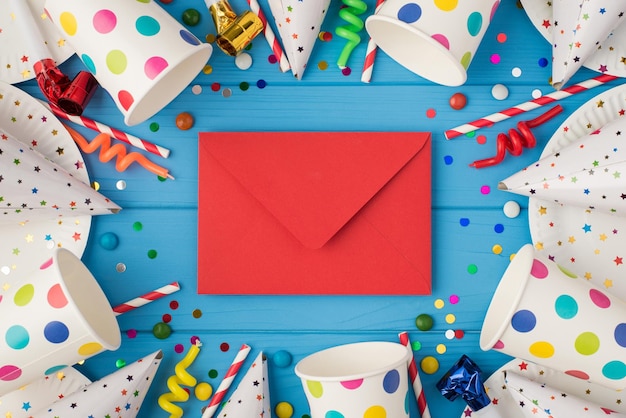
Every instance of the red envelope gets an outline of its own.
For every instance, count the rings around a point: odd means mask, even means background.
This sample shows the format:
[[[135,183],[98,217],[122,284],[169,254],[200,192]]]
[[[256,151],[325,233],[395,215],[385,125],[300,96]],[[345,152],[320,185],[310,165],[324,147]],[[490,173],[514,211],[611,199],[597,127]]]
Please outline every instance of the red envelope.
[[[278,294],[407,295],[431,294],[431,145],[429,133],[383,132],[222,132],[199,134],[198,294]]]

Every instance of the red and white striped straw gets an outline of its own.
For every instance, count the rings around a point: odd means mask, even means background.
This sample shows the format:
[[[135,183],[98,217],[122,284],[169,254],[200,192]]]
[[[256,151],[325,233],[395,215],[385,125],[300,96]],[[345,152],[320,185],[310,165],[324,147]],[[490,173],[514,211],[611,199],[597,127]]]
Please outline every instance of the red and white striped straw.
[[[251,349],[251,347],[244,343],[241,347],[232,363],[218,387],[207,407],[203,411],[201,418],[212,418],[215,412],[224,398],[228,390],[240,369]]]
[[[370,37],[367,45],[365,58],[362,72],[361,81],[368,84],[371,80],[373,72],[374,63],[376,56],[378,47],[371,37]],[[374,14],[378,13],[381,7],[384,0],[377,0],[376,3]]]
[[[410,350],[411,356],[408,369],[415,397],[416,397],[419,413],[422,418],[431,418],[430,412],[426,401],[424,392],[418,372],[412,349],[410,340],[407,332],[405,331],[399,334],[400,343]]]
[[[276,37],[271,27],[268,23],[266,17],[261,8],[257,0],[247,0],[252,12],[256,14],[262,22],[263,26],[263,31],[265,38],[279,63],[279,67],[282,72],[286,72],[291,68],[287,58],[282,49],[280,43]]]
[[[532,100],[493,114],[446,131],[444,134],[448,140],[484,127],[489,127],[498,122],[554,102],[578,93],[580,93],[614,80],[619,77],[603,74],[598,76],[570,86]]]
[[[84,116],[71,115],[58,108],[43,101],[40,102],[58,117],[72,122],[100,133],[104,133],[116,139],[135,147],[159,156],[165,158],[169,158],[170,150],[114,128]]]
[[[180,290],[180,286],[178,282],[172,282],[172,283],[152,291],[146,294],[128,301],[113,308],[113,310],[116,316],[135,309],[165,296],[176,292]]]

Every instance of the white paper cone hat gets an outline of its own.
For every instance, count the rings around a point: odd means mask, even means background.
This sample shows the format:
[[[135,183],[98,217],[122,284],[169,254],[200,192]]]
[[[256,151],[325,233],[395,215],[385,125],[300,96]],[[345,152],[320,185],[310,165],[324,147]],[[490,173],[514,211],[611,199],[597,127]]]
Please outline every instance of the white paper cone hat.
[[[556,26],[552,32],[553,43],[552,84],[558,90],[565,85],[570,78],[584,63],[625,19],[626,7],[626,0],[552,0],[553,18]],[[595,70],[602,72],[602,67]]]
[[[32,418],[43,418],[47,417],[62,418],[91,417],[132,418],[136,417],[148,391],[162,359],[162,352],[159,350],[139,360],[132,364],[128,365],[72,394],[33,414]]]
[[[71,174],[36,151],[18,140],[0,132],[0,200],[0,223],[17,223],[22,224],[30,221],[55,219],[67,216],[96,215],[116,213],[121,209],[120,207]],[[81,160],[75,164],[84,164]]]
[[[296,0],[269,0],[269,5],[282,41],[284,49],[294,75],[298,80],[302,79],[306,67],[328,9],[331,0],[300,1]]]
[[[576,417],[597,418],[606,418],[607,414],[614,418],[623,418],[625,415],[594,403],[543,384],[529,379],[514,372],[506,371],[505,382],[506,388],[517,404],[525,417],[530,418],[571,418]]]
[[[626,118],[618,118],[594,132],[568,145],[558,152],[542,159],[500,182],[499,189],[522,195],[534,197],[567,205],[576,206],[619,216],[626,216]]]
[[[109,93],[124,116],[126,125],[134,125],[144,121],[154,115],[180,94],[199,73],[207,62],[212,52],[211,44],[203,43],[164,10],[153,0],[130,1],[126,0],[45,0],[45,11],[58,28],[63,39],[72,46],[88,69]]]
[[[217,416],[217,418],[238,418],[271,417],[269,382],[267,368],[267,362],[263,357],[262,351],[256,358],[246,373],[241,380],[238,386]]]
[[[117,320],[104,293],[85,265],[71,252],[63,248],[57,248],[52,257],[42,262],[35,270],[22,272],[15,281],[0,288],[0,342],[0,396],[8,393],[24,385],[93,356],[105,350],[114,350],[120,347],[121,336]]]

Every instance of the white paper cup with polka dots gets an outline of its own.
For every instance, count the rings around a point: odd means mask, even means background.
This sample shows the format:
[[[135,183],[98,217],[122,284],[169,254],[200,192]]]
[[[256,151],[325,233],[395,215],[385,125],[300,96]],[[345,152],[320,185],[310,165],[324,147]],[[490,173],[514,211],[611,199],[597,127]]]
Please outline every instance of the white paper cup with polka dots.
[[[566,374],[599,384],[612,389],[626,389],[626,303],[589,283],[584,277],[580,277],[538,254],[530,243],[518,251],[504,273],[491,301],[484,320],[480,337],[480,345],[483,350],[492,349],[560,371]]]
[[[378,12],[367,18],[365,25],[368,33],[377,46],[402,66],[424,78],[436,83],[449,86],[463,85],[467,78],[467,70],[499,5],[500,0],[386,0],[381,6]]]
[[[408,348],[400,344],[389,342],[376,341],[349,344],[332,347],[307,356],[296,365],[295,372],[300,378],[309,404],[312,418],[340,418],[395,417],[393,418],[409,417],[409,401],[408,364],[410,353]]]
[[[114,350],[120,347],[121,337],[119,327],[111,306],[97,282],[83,263],[72,252],[59,247],[51,257],[29,272],[24,272],[13,282],[0,287],[0,373],[0,397],[22,386],[93,356],[105,350]]]
[[[45,0],[45,11],[58,28],[63,41],[71,45],[88,69],[108,92],[124,116],[126,125],[135,125],[151,117],[166,106],[188,86],[204,67],[212,53],[212,46],[202,42],[184,27],[153,0]]]

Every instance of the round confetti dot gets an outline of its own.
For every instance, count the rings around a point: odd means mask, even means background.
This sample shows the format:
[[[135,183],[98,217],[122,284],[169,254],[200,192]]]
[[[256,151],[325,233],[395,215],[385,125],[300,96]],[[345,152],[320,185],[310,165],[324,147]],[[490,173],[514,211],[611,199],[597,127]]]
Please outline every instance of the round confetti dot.
[[[277,417],[280,418],[288,418],[292,417],[293,413],[293,408],[291,404],[283,401],[278,403],[275,408],[275,412]]]
[[[323,71],[328,69],[329,65],[327,61],[323,61],[323,60],[319,62],[318,63],[318,69],[322,70]]]
[[[347,76],[349,76],[351,73],[352,72],[350,67],[345,67],[341,69],[342,75]]]
[[[194,389],[194,393],[196,397],[198,400],[203,402],[208,400],[211,396],[213,392],[213,388],[212,387],[209,383],[205,382],[199,382]]]
[[[202,311],[200,309],[196,309],[192,312],[192,316],[197,319],[201,317],[202,315]]]
[[[531,93],[532,98],[535,99],[536,99],[543,96],[543,94],[541,90],[539,89],[533,89],[533,91]]]
[[[430,315],[423,313],[425,314],[421,314],[416,317],[415,324],[418,329],[422,331],[426,331],[430,330],[433,326],[434,322],[432,317]]]
[[[466,106],[467,102],[467,98],[463,93],[457,92],[452,95],[449,100],[450,107],[455,110],[460,110],[464,108]]]
[[[127,185],[126,181],[122,180],[118,180],[116,183],[116,188],[119,190],[125,190],[127,186]]]
[[[143,228],[143,226],[141,222],[134,222],[133,225],[133,229],[136,231],[141,231]]]
[[[436,110],[431,108],[428,108],[426,112],[426,116],[429,118],[434,118],[436,115]]]
[[[161,322],[160,322],[155,325],[154,326],[152,331],[154,336],[159,339],[164,339],[168,338],[171,334],[172,331],[170,326],[168,324]]]
[[[469,225],[470,223],[470,222],[469,218],[460,218],[459,222],[461,226],[465,227]]]
[[[420,341],[413,341],[412,340],[411,345],[413,351],[417,351],[421,350],[421,346],[422,346]]]
[[[496,39],[499,43],[503,43],[507,41],[507,35],[504,33],[499,33],[498,35],[497,33]]]
[[[123,263],[117,263],[115,268],[117,272],[122,273],[126,271],[126,265]]]
[[[203,89],[201,85],[195,84],[197,85],[192,86],[192,88],[191,90],[194,95],[199,95],[202,93]]]
[[[232,96],[232,90],[230,88],[226,88],[222,91],[222,95],[224,98],[228,98]]]
[[[152,122],[151,124],[150,122],[149,128],[151,132],[156,132],[158,131],[160,127],[158,123],[156,122]]]
[[[100,236],[99,243],[102,248],[106,250],[113,250],[118,247],[119,241],[119,240],[117,235],[111,232],[106,232],[108,233],[105,233]]]
[[[454,294],[449,297],[449,302],[452,304],[456,304],[458,303],[460,299],[458,295]]]
[[[476,138],[476,142],[481,145],[484,145],[487,141],[487,137],[484,135],[478,135]]]
[[[211,84],[211,90],[215,92],[219,91],[221,89],[221,85],[219,83],[215,82]]]
[[[476,274],[478,272],[478,268],[477,265],[473,264],[469,264],[467,267],[467,272],[470,274]]]
[[[202,72],[206,75],[208,75],[212,73],[213,71],[213,67],[210,65],[208,64],[203,67]]]
[[[208,375],[210,378],[215,379],[218,375],[218,371],[214,369],[210,369],[212,370],[209,370]]]
[[[179,308],[179,302],[175,300],[174,300],[169,303],[169,305],[170,309],[175,310]]]
[[[157,256],[157,251],[153,249],[149,249],[147,253],[148,258],[153,259],[155,259]]]
[[[509,93],[508,88],[502,84],[495,84],[492,88],[491,93],[493,97],[497,100],[504,100],[508,97]]]
[[[270,54],[268,57],[268,62],[271,64],[276,64],[278,61],[277,57],[273,54]]]
[[[501,59],[500,55],[496,53],[495,53],[490,56],[490,62],[495,65],[500,63]]]
[[[220,350],[223,352],[227,352],[230,348],[229,344],[225,342],[224,342],[220,344]]]
[[[167,323],[171,322],[172,318],[173,317],[169,314],[164,314],[162,317],[162,322]]]
[[[125,367],[126,365],[126,361],[123,359],[118,359],[115,364],[117,369]]]
[[[181,112],[176,116],[175,123],[178,129],[183,130],[187,130],[194,126],[194,119],[192,115],[190,113],[186,112]]]
[[[431,356],[426,356],[421,360],[420,365],[421,368],[424,373],[429,374],[433,374],[437,372],[439,368],[439,363],[437,359]]]
[[[511,73],[513,77],[517,78],[521,76],[522,74],[522,70],[518,67],[516,67],[512,69]]]
[[[184,345],[179,343],[174,346],[174,351],[179,354],[183,352],[184,350]]]
[[[447,351],[447,347],[443,344],[438,344],[436,347],[436,352],[439,354],[443,354]]]
[[[445,317],[445,319],[446,323],[451,324],[455,322],[456,320],[456,318],[454,314],[447,314]]]
[[[262,89],[266,87],[267,85],[266,81],[262,79],[259,79],[256,84],[259,89]]]
[[[240,90],[242,91],[246,91],[248,90],[250,86],[249,83],[245,82],[241,82],[239,85]]]
[[[279,350],[272,356],[272,360],[274,364],[278,367],[282,368],[287,367],[290,365],[292,361],[292,357],[290,353],[284,350]]]
[[[182,19],[183,23],[189,26],[196,26],[200,21],[200,16],[201,16],[198,10],[191,8],[185,10],[182,15]]]
[[[455,338],[455,331],[451,329],[447,329],[449,330],[446,330],[445,334],[444,334],[446,339],[451,340]]]
[[[501,254],[503,251],[503,249],[501,245],[500,244],[496,244],[492,246],[492,252],[497,255]]]
[[[504,204],[503,209],[503,211],[504,215],[508,218],[515,218],[520,215],[521,210],[520,205],[515,201],[508,201]]]
[[[438,299],[434,301],[434,304],[435,308],[440,309],[442,309],[444,307],[445,303],[442,299]]]
[[[127,337],[131,339],[136,338],[137,334],[137,330],[135,329],[130,329],[126,331],[126,333]]]
[[[245,70],[249,69],[252,65],[252,59],[251,55],[245,52],[241,52],[243,53],[238,54],[235,59],[235,64],[239,70]]]
[[[540,59],[539,57],[538,63],[539,67],[544,68],[548,66],[549,62],[548,58],[542,57]]]
[[[481,186],[480,191],[481,194],[485,195],[489,194],[491,190],[490,186],[486,185],[482,185],[484,186]]]
[[[495,226],[494,224],[494,232],[498,233],[502,233],[504,230],[504,225],[500,224],[496,224]]]
[[[452,164],[454,160],[452,156],[448,155],[447,155],[445,156],[444,157],[444,162],[446,165],[450,165]]]
[[[455,336],[457,339],[461,339],[464,337],[464,333],[465,334],[463,330],[455,330]]]

